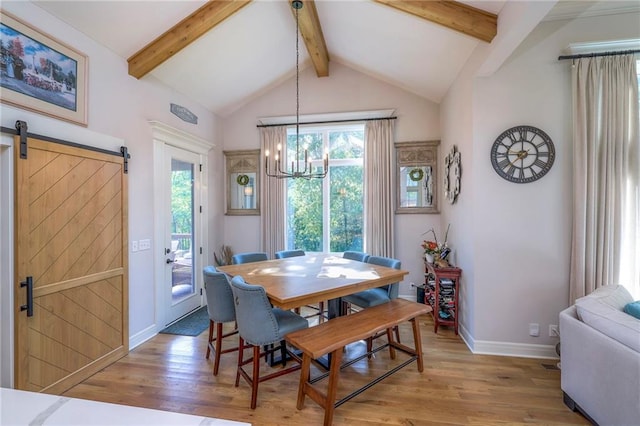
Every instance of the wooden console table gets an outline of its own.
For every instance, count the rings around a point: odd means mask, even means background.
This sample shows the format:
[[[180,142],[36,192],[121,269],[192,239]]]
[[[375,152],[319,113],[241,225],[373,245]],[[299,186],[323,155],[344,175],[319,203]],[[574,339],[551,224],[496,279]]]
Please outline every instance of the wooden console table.
[[[432,307],[432,313],[434,320],[434,333],[437,333],[439,325],[453,326],[456,336],[458,333],[458,319],[459,315],[458,308],[458,304],[460,283],[459,283],[462,270],[457,267],[447,267],[441,268],[425,261],[425,300],[424,302]],[[433,288],[429,285],[428,278],[429,273],[435,277],[435,281]],[[450,318],[445,318],[441,317],[441,311]],[[445,280],[444,285],[442,280]]]

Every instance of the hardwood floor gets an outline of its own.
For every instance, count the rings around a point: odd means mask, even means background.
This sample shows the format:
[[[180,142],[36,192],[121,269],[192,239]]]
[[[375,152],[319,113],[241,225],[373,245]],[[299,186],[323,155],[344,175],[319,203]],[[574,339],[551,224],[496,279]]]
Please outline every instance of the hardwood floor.
[[[524,424],[589,425],[588,421],[578,413],[571,412],[563,403],[560,387],[560,370],[546,369],[543,364],[554,365],[556,361],[495,356],[473,355],[462,341],[450,328],[442,327],[435,336],[431,316],[420,317],[425,366],[424,372],[420,374],[413,363],[336,409],[334,419],[335,425],[467,425]],[[213,358],[205,360],[207,331],[196,337],[160,334],[131,351],[128,355],[66,392],[66,396],[247,422],[257,425],[322,425],[323,410],[307,397],[303,410],[296,410],[296,401],[299,371],[260,384],[257,409],[249,410],[250,388],[242,379],[239,387],[234,388],[236,353],[222,355],[219,376],[212,376]],[[399,353],[395,361],[389,359],[388,350],[382,350],[371,360],[362,360],[342,372],[338,399],[370,380],[369,376],[404,360],[406,356]],[[348,347],[345,359],[363,351],[364,341]],[[409,323],[401,325],[402,341],[412,341]],[[263,364],[262,373],[271,369]]]

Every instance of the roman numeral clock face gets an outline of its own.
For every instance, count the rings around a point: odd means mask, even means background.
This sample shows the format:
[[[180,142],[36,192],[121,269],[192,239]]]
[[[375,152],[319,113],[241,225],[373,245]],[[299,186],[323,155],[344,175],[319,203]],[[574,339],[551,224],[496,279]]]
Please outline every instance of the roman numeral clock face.
[[[495,140],[490,154],[493,167],[499,175],[510,182],[519,183],[528,183],[538,180],[548,172],[554,163],[555,153],[553,142],[545,132],[532,126],[517,126],[506,130]]]

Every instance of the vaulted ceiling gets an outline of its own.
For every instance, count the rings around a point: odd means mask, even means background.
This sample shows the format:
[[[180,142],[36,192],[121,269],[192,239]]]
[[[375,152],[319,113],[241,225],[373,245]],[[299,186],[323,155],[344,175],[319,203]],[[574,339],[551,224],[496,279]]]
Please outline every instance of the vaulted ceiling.
[[[295,75],[295,17],[288,0],[136,1],[53,1],[35,1],[35,3],[128,61],[129,73],[136,78],[155,77],[173,89],[188,96],[220,116],[226,116],[253,99]],[[319,79],[331,74],[331,63],[338,63],[396,86],[429,100],[439,103],[475,48],[488,45],[493,51],[493,63],[484,66],[489,72],[499,66],[543,17],[571,18],[595,9],[629,8],[630,1],[551,1],[537,2],[537,9],[524,13],[501,13],[507,1],[493,1],[325,0],[303,0],[304,6],[299,12],[300,44],[300,68],[312,67]]]

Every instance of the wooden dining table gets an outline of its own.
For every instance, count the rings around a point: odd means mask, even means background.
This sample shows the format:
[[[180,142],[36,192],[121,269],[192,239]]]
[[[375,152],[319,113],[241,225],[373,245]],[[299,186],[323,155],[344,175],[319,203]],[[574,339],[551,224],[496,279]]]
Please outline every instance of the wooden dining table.
[[[329,319],[340,315],[341,297],[371,288],[379,287],[401,281],[408,271],[346,259],[336,255],[319,253],[302,256],[248,263],[222,266],[217,269],[231,276],[241,275],[247,283],[264,287],[269,300],[273,305],[282,309],[290,309],[329,300]]]

